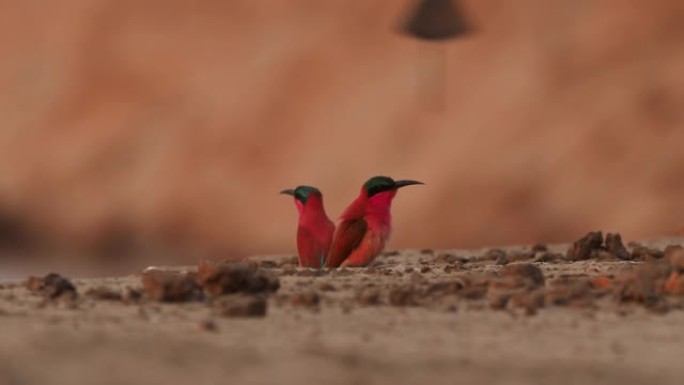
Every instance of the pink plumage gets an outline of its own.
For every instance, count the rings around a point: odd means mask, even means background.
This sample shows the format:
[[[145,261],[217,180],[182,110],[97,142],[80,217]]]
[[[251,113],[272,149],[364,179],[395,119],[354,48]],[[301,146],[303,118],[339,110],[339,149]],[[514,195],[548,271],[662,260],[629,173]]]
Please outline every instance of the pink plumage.
[[[319,268],[323,266],[329,250],[335,228],[334,224],[328,217],[324,208],[322,195],[318,189],[308,186],[299,186],[293,190],[285,190],[280,193],[291,195],[295,198],[295,204],[299,214],[297,234],[297,245],[299,257],[299,265],[303,267]]]
[[[378,176],[370,179],[364,184],[359,195],[340,217],[341,221],[335,233],[326,263],[326,267],[351,266],[365,266],[381,253],[391,234],[391,203],[398,189],[405,186],[423,183],[410,180],[395,181],[387,177]]]

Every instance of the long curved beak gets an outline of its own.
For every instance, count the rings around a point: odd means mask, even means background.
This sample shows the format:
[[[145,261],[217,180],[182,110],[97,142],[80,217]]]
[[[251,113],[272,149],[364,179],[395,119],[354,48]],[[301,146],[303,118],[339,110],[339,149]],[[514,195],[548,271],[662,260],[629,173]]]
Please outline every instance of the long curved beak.
[[[293,196],[295,195],[295,191],[292,189],[285,189],[280,192],[280,194],[284,194]]]
[[[395,181],[395,187],[396,189],[407,186],[412,185],[416,185],[420,184],[421,185],[425,183],[423,183],[418,181],[410,180],[398,180],[400,181]]]

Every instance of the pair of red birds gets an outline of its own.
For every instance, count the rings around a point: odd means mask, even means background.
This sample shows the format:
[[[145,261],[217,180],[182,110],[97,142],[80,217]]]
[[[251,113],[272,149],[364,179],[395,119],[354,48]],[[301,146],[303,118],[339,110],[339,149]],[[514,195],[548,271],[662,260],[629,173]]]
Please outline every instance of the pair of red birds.
[[[422,182],[407,180],[394,181],[391,177],[377,176],[370,179],[362,186],[360,194],[342,214],[340,225],[336,228],[325,212],[322,195],[317,188],[309,186],[299,186],[294,189],[282,190],[281,194],[292,195],[299,214],[297,241],[300,266],[313,268],[349,266],[354,267],[367,265],[383,250],[391,232],[391,203],[399,188],[410,185],[423,184]]]

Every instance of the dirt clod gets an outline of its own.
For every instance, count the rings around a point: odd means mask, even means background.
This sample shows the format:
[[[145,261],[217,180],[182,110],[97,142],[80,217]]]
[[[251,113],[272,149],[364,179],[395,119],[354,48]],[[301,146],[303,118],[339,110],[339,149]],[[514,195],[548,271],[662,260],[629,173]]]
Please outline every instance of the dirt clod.
[[[576,261],[586,260],[595,256],[595,253],[602,249],[603,237],[602,232],[598,231],[599,232],[590,232],[582,238],[574,242],[572,246],[567,251],[566,256],[567,260]]]
[[[607,251],[619,259],[624,260],[631,260],[632,256],[629,252],[624,245],[622,241],[621,235],[617,233],[607,233],[605,241]]]
[[[197,282],[209,296],[215,296],[240,292],[249,293],[274,292],[279,289],[280,285],[279,278],[269,271],[261,269],[253,265],[240,262],[214,262],[203,260],[198,263],[198,269]]]
[[[147,298],[157,301],[166,302],[180,302],[201,300],[203,296],[193,277],[187,273],[183,273],[155,270],[150,270],[143,274],[142,279],[143,292]]]
[[[545,280],[542,271],[535,265],[528,263],[519,263],[515,264],[510,264],[504,267],[501,272],[501,276],[517,282],[512,286],[519,287],[524,286],[522,287],[534,288],[544,286]]]
[[[77,292],[75,286],[67,279],[56,273],[51,273],[43,277],[30,276],[25,282],[25,287],[35,293],[43,295],[46,299],[53,300],[60,298],[64,298],[68,297],[73,299],[77,297]]]

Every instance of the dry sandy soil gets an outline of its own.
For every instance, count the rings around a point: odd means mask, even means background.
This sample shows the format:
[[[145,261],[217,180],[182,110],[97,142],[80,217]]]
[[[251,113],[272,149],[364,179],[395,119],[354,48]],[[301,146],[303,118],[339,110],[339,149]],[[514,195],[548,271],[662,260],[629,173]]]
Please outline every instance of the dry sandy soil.
[[[684,288],[673,286],[672,277],[681,277],[673,257],[631,244],[627,255],[617,247],[585,243],[568,259],[565,245],[509,248],[500,251],[476,250],[409,250],[385,253],[369,268],[318,272],[295,267],[291,257],[257,258],[235,270],[262,279],[230,290],[251,292],[212,297],[227,287],[221,279],[226,264],[185,267],[164,268],[123,277],[72,279],[77,293],[75,297],[66,281],[4,282],[0,288],[0,383],[9,385],[46,384],[198,383],[285,384],[505,383],[510,384],[681,384],[684,372],[680,357],[684,357],[684,296],[664,294],[655,272],[666,268],[670,294]],[[668,245],[684,243],[684,238],[641,243],[662,252]]]

